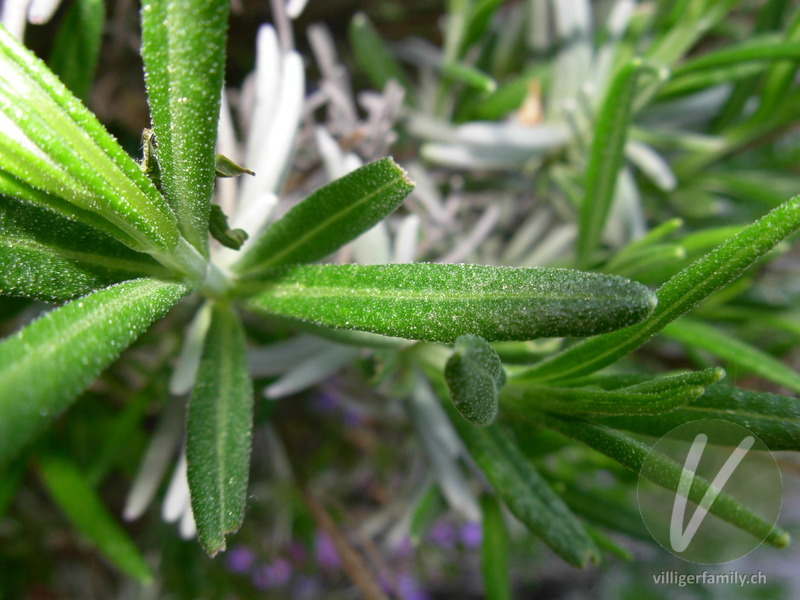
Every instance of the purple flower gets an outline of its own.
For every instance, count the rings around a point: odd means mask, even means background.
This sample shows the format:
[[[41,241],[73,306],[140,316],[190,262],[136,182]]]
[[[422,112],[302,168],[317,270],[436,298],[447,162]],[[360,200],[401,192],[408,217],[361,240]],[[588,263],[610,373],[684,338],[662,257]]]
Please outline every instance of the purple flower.
[[[254,586],[259,589],[266,589],[285,585],[291,577],[292,570],[291,566],[287,560],[283,558],[277,558],[269,565],[264,565],[257,568],[253,573],[252,578]]]
[[[231,572],[237,574],[245,574],[250,572],[255,562],[255,554],[248,548],[242,545],[238,545],[231,548],[225,555],[225,567]]]
[[[479,547],[482,540],[482,530],[480,524],[473,522],[468,522],[461,527],[460,536],[461,541],[464,547],[471,550]]]
[[[334,393],[329,390],[323,390],[319,394],[315,396],[312,402],[313,404],[314,410],[324,414],[332,413],[340,408],[339,402]]]
[[[320,567],[331,570],[338,569],[341,565],[339,557],[334,544],[329,535],[319,530],[315,538],[315,554],[316,560]]]
[[[420,586],[416,580],[412,576],[405,574],[399,574],[396,579],[396,587],[401,600],[430,600],[430,596],[424,588]]]
[[[431,529],[428,535],[429,539],[436,545],[446,549],[453,548],[455,545],[457,536],[456,531],[452,524],[442,520],[439,520]]]

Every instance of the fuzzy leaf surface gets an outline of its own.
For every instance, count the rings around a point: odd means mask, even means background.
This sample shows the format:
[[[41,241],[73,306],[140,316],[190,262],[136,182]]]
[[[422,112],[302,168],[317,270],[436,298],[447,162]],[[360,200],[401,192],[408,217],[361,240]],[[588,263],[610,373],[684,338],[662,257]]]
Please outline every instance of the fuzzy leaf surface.
[[[56,417],[128,346],[156,320],[163,315],[187,293],[186,286],[149,279],[139,279],[112,286],[71,302],[46,314],[0,344],[0,466],[6,463],[28,440]]]
[[[455,406],[464,418],[475,425],[488,425],[496,419],[499,403],[498,392],[505,382],[506,378],[501,361],[496,351],[484,339],[468,333],[457,338],[454,350],[446,364],[444,374],[451,397]]]
[[[577,518],[497,424],[486,427],[477,427],[468,423],[449,408],[451,419],[470,454],[483,472],[497,495],[509,509],[528,529],[539,537],[557,554],[574,566],[583,567],[599,561],[600,553]]]
[[[170,273],[147,255],[135,252],[101,233],[76,221],[67,220],[49,210],[23,204],[0,196],[0,294],[25,297],[54,302],[70,300],[107,286],[144,275],[168,277]]]
[[[215,151],[219,110],[224,73],[229,2],[225,0],[149,0],[142,3],[142,55],[145,66],[145,77],[153,127],[156,135],[163,193],[176,215],[182,235],[202,254],[207,254],[210,201],[215,175]]]
[[[405,172],[390,158],[384,158],[365,165],[317,190],[291,209],[280,219],[271,225],[234,266],[235,271],[246,276],[251,276],[279,266],[314,262],[323,258],[371,228],[390,214],[400,205],[413,188]]]
[[[612,391],[578,388],[566,388],[543,386],[526,386],[507,391],[503,397],[504,403],[514,410],[524,414],[539,410],[547,410],[562,414],[603,415],[648,415],[664,413],[684,405],[701,396],[703,392],[702,386],[690,386],[661,392],[643,393],[616,390]]]
[[[660,437],[682,424],[690,421],[702,419],[719,419],[740,425],[752,431],[773,451],[787,450],[792,451],[800,451],[800,401],[796,398],[769,393],[744,390],[724,385],[716,385],[708,387],[703,396],[687,405],[669,413],[643,418],[631,416],[604,417],[599,421],[612,427],[646,435]]]
[[[215,305],[212,311],[211,323],[208,331],[195,385],[188,408],[186,452],[189,484],[193,511],[201,545],[211,557],[226,547],[225,535],[238,530],[243,520],[248,478],[252,430],[253,398],[252,382],[248,372],[244,331],[240,321],[229,305]]]
[[[488,340],[520,340],[544,337],[589,335],[628,326],[647,317],[654,307],[654,295],[643,285],[617,277],[562,269],[497,267],[473,265],[414,263],[383,265],[306,265],[277,270],[260,294],[250,299],[247,306],[259,312],[298,319],[326,326],[359,330],[416,340],[452,342],[461,335],[473,334]]]
[[[613,79],[601,106],[594,132],[584,184],[584,194],[580,210],[579,226],[580,232],[577,245],[578,260],[584,265],[588,262],[592,253],[600,241],[614,196],[614,190],[624,157],[624,149],[631,117],[633,101],[637,87],[638,78],[643,67],[641,59],[634,59],[620,70]]]
[[[41,201],[54,210],[60,210],[60,203],[48,203],[48,195],[79,209],[72,217],[88,211],[128,235],[123,242],[140,251],[169,254],[179,243],[180,237],[174,216],[166,203],[137,165],[107,132],[99,122],[42,62],[10,36],[4,28],[0,27],[0,123],[0,148],[4,159],[0,170],[4,180],[16,179],[19,185],[28,186],[39,193],[20,198],[27,201]],[[9,193],[9,187],[4,183],[2,193]]]
[[[563,417],[542,413],[536,418],[539,422],[591,447],[637,473],[641,474],[660,486],[672,491],[676,491],[684,467],[667,456],[659,453],[651,456],[651,463],[657,466],[653,469],[643,470],[642,468],[650,452],[650,447],[626,434],[601,425],[575,418]],[[709,507],[709,512],[739,528],[776,547],[786,547],[791,539],[788,533],[763,519],[723,490],[717,496],[715,502]],[[699,475],[695,475],[688,499],[698,505],[711,484]]]
[[[609,333],[580,342],[528,369],[523,377],[540,381],[561,381],[592,373],[616,361],[644,343],[668,324],[692,309],[716,291],[732,282],[783,239],[800,227],[800,195],[786,202],[747,227],[707,255],[689,265],[665,283],[657,292],[658,304],[652,315],[644,321],[623,331]]]

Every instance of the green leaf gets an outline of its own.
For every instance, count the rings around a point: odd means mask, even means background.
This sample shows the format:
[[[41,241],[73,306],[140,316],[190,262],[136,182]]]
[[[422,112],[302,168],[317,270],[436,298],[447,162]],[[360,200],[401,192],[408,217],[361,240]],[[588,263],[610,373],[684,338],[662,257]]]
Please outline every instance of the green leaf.
[[[657,376],[650,376],[636,373],[596,374],[581,378],[571,380],[564,384],[570,387],[589,386],[605,390],[622,390],[631,392],[656,393],[667,391],[674,391],[684,387],[698,386],[707,387],[719,381],[725,377],[725,370],[719,367],[713,367],[699,371],[686,371]]]
[[[67,408],[80,392],[154,321],[163,316],[188,290],[182,285],[147,279],[140,279],[119,284],[93,293],[46,314],[0,344],[0,467],[4,464],[35,434]]]
[[[193,512],[200,542],[207,553],[212,557],[226,548],[225,535],[237,531],[243,520],[247,489],[252,430],[253,398],[252,382],[248,374],[244,331],[240,321],[230,305],[214,305],[196,382],[188,409],[186,450],[188,477]]]
[[[407,98],[411,96],[412,88],[402,68],[394,58],[381,37],[364,12],[358,12],[353,17],[350,23],[348,32],[350,41],[358,65],[365,73],[376,90],[382,91],[388,82],[393,79],[405,89]]]
[[[27,469],[27,456],[21,456],[6,467],[2,467],[2,477],[0,477],[0,518],[4,517],[21,484]]]
[[[460,50],[458,54],[460,57],[473,44],[477,42],[487,29],[495,12],[502,5],[504,0],[478,0],[471,8]]]
[[[323,258],[375,225],[395,210],[410,192],[413,187],[406,174],[391,158],[385,158],[366,165],[318,189],[289,211],[279,220],[272,224],[233,267],[237,272],[246,276],[258,275],[271,268],[292,264],[313,262]]]
[[[221,154],[215,154],[215,173],[217,177],[228,178],[240,176],[244,174],[255,175],[253,171],[247,169],[239,165],[229,158]]]
[[[664,284],[657,292],[658,304],[652,315],[641,323],[629,328],[580,342],[530,368],[523,377],[540,381],[562,381],[594,372],[616,361],[644,343],[669,323],[689,311],[716,291],[731,283],[761,257],[800,226],[800,195],[778,207],[740,232],[706,256],[694,262]]]
[[[641,515],[635,506],[628,502],[622,502],[619,496],[613,496],[606,490],[573,486],[563,481],[559,481],[559,493],[572,511],[581,516],[593,524],[613,531],[622,533],[635,539],[650,541],[652,538],[642,520]]]
[[[573,566],[584,567],[589,563],[598,563],[600,558],[599,551],[574,515],[497,424],[486,427],[473,426],[452,412],[448,406],[452,421],[472,457],[483,472],[497,495],[509,509],[528,529],[539,537],[557,554]]]
[[[65,202],[80,210],[65,214],[73,218],[88,211],[126,234],[119,240],[137,250],[149,253],[165,264],[183,264],[187,259],[179,257],[181,240],[174,216],[166,203],[137,165],[122,149],[95,118],[41,62],[0,27],[0,108],[4,125],[0,130],[0,149],[4,159],[0,171],[3,176],[2,192],[9,194],[20,188],[30,188],[39,193],[22,196],[23,200],[41,203],[56,211]],[[61,201],[48,203],[48,195]]]
[[[88,97],[98,61],[105,19],[105,6],[103,0],[76,0],[68,10],[60,26],[55,38],[48,62],[53,71],[72,92],[84,102]]]
[[[624,160],[624,149],[632,113],[632,107],[639,75],[643,70],[652,70],[651,66],[645,64],[637,58],[632,60],[616,74],[604,98],[594,129],[593,139],[584,184],[584,195],[580,210],[577,252],[579,262],[584,265],[588,263],[601,238],[611,206],[617,179]]]
[[[663,29],[664,33],[647,48],[646,59],[661,64],[671,65],[690,50],[704,34],[722,20],[739,0],[690,0],[683,3],[669,3],[662,6],[673,9],[672,20],[668,29]]]
[[[666,489],[673,491],[677,490],[683,466],[663,454],[658,453],[650,454],[652,448],[627,435],[604,426],[575,418],[561,417],[546,413],[538,415],[537,421],[589,446]],[[724,491],[720,491],[708,511],[738,528],[748,532],[774,546],[783,548],[788,545],[790,538],[789,534],[783,530],[764,520]],[[711,484],[700,476],[694,474],[694,480],[688,498],[698,505]],[[643,471],[642,468],[648,455],[656,468]]]
[[[203,255],[207,255],[210,202],[215,175],[215,150],[221,93],[223,83],[229,4],[228,0],[145,0],[142,9],[142,53],[152,124],[158,138],[158,155],[162,176],[163,193],[175,213],[183,236]]]
[[[773,451],[785,450],[800,451],[800,402],[794,398],[763,392],[755,392],[722,385],[715,385],[706,389],[704,396],[686,406],[669,413],[645,418],[637,417],[609,417],[600,419],[601,422],[612,427],[647,435],[660,437],[682,424],[690,421],[704,419],[719,419],[740,425],[752,431]]]
[[[657,101],[662,102],[696,93],[711,87],[722,85],[726,85],[751,79],[755,76],[763,72],[764,68],[760,63],[750,62],[740,62],[742,63],[724,64],[712,69],[701,69],[688,71],[680,77],[672,79],[658,90]]]
[[[68,201],[41,191],[0,170],[0,195],[4,196],[9,200],[18,200],[24,203],[44,208],[61,216],[70,221],[77,221],[95,229],[133,249],[139,248],[140,244],[123,230],[106,220],[96,213],[78,207]]]
[[[38,470],[42,481],[52,499],[76,529],[95,546],[116,568],[143,583],[149,583],[153,578],[152,573],[141,554],[126,533],[108,512],[104,504],[72,461],[63,456],[48,451],[38,457]]]
[[[454,405],[465,419],[476,425],[490,425],[496,417],[499,403],[498,392],[505,382],[506,378],[500,358],[494,349],[483,339],[475,335],[467,334],[457,337],[453,353],[448,360],[444,372],[445,379]]]
[[[511,112],[519,108],[528,96],[539,96],[542,82],[546,85],[549,73],[539,64],[502,84],[492,93],[465,104],[463,108],[463,120],[485,120],[489,121],[503,119]]]
[[[690,347],[704,349],[712,354],[744,369],[800,393],[800,374],[761,350],[710,325],[695,320],[681,319],[671,323],[664,328],[663,335],[678,341]]]
[[[783,61],[772,65],[766,75],[759,96],[758,108],[752,116],[750,120],[756,122],[768,120],[780,105],[786,102],[787,94],[792,88],[795,78],[799,56],[795,54],[792,61]],[[784,32],[785,44],[800,45],[800,10],[795,10],[791,20],[786,26]]]
[[[615,257],[614,261],[605,266],[601,271],[641,280],[647,277],[657,277],[664,268],[668,268],[685,259],[687,255],[685,248],[677,244],[658,244],[645,246],[629,252],[623,257]]]
[[[452,342],[461,334],[475,334],[487,340],[521,340],[539,337],[578,336],[625,327],[646,317],[653,309],[653,295],[645,286],[617,277],[562,269],[498,267],[471,265],[413,263],[384,265],[305,265],[276,270],[259,295],[249,299],[248,306],[255,311],[307,321],[326,326],[360,330],[417,340]]]
[[[677,79],[685,75],[699,71],[718,68],[718,67],[755,61],[760,62],[769,62],[781,60],[800,60],[800,43],[793,41],[785,41],[774,35],[765,35],[758,38],[748,40],[744,43],[728,46],[718,50],[704,53],[686,62],[673,70],[671,76],[671,80]]]
[[[109,285],[144,275],[168,277],[170,273],[148,256],[131,250],[94,229],[75,221],[69,221],[50,211],[0,197],[0,294],[26,297],[55,302],[69,300]]]
[[[491,93],[497,90],[497,83],[492,77],[479,69],[461,61],[450,61],[442,64],[440,68],[443,76],[463,83],[483,93]]]
[[[218,204],[212,204],[211,207],[209,223],[209,230],[211,235],[224,246],[237,251],[248,238],[248,234],[241,229],[231,229],[228,224],[227,218]]]
[[[447,504],[440,491],[439,487],[434,484],[429,484],[418,497],[415,501],[411,511],[409,522],[409,539],[413,547],[418,546],[424,539],[428,531],[433,524],[447,509]]]
[[[609,537],[592,526],[588,524],[584,526],[587,532],[599,549],[613,555],[622,560],[631,561],[634,559],[634,555],[629,551],[617,543]]]
[[[502,512],[501,506],[493,496],[486,494],[481,497],[482,519],[481,568],[484,584],[485,597],[489,600],[511,600],[512,596],[510,587],[508,557],[508,536]]]
[[[649,377],[644,381],[628,385],[620,389],[630,392],[655,393],[666,391],[671,391],[686,387],[700,386],[705,387],[709,386],[719,381],[724,378],[726,374],[724,369],[717,367],[713,367],[699,371],[693,371],[683,372],[655,377]]]
[[[610,391],[581,388],[563,388],[544,386],[526,385],[507,389],[503,395],[503,403],[516,412],[526,415],[535,415],[537,411],[546,410],[562,414],[578,415],[605,415],[658,414],[671,411],[703,395],[703,386],[685,386],[677,389],[646,393],[621,390]]]

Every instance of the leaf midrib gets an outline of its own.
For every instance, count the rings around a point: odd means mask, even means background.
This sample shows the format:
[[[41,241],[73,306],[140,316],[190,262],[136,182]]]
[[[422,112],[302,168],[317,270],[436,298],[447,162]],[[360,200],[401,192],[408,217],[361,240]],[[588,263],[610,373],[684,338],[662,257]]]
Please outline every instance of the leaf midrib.
[[[268,292],[253,300],[257,302],[265,298],[290,298],[298,296],[325,299],[345,300],[350,298],[360,300],[371,299],[411,301],[434,301],[438,302],[479,300],[483,301],[500,300],[570,302],[578,301],[617,300],[619,295],[562,295],[535,293],[523,293],[510,291],[496,292],[455,293],[438,290],[412,290],[400,292],[378,288],[355,290],[349,286],[334,287],[330,286],[305,285],[300,283],[289,283],[285,284],[273,284],[268,288]]]
[[[345,208],[334,213],[331,217],[308,229],[291,244],[284,247],[284,249],[274,254],[266,262],[262,263],[255,269],[246,270],[243,274],[249,274],[257,271],[261,271],[281,265],[281,258],[287,255],[291,255],[298,247],[302,247],[308,239],[313,238],[321,231],[328,228],[335,222],[343,219],[377,196],[381,194],[387,189],[394,188],[397,182],[406,179],[402,174],[398,174],[397,176],[379,187],[373,189],[373,191]]]
[[[143,275],[162,276],[168,272],[155,266],[136,262],[132,260],[119,259],[102,255],[97,253],[68,250],[58,246],[46,244],[34,241],[28,238],[10,235],[0,237],[0,246],[4,245],[10,248],[17,248],[21,246],[30,250],[51,254],[57,257],[79,262],[91,267],[98,266],[113,270],[122,270],[137,273]]]

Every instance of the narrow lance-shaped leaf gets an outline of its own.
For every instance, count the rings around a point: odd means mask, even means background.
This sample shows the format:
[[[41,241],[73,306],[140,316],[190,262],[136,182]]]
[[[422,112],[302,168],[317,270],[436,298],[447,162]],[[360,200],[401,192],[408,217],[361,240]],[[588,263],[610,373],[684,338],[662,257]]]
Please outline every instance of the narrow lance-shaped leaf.
[[[145,275],[167,277],[170,273],[147,255],[135,252],[97,231],[78,222],[65,219],[51,211],[0,197],[0,294],[25,297],[57,302],[73,299],[109,285]]]
[[[188,475],[192,506],[200,543],[209,555],[213,556],[226,547],[225,535],[238,530],[243,520],[248,478],[252,428],[253,398],[252,382],[248,374],[244,332],[240,320],[229,305],[218,304],[214,306],[200,366],[188,410],[186,451]]]
[[[747,227],[706,256],[694,262],[665,283],[657,292],[658,305],[652,315],[646,321],[620,332],[615,332],[583,341],[527,370],[521,377],[543,381],[565,380],[594,372],[614,362],[639,346],[661,330],[665,325],[689,311],[714,292],[732,282],[761,257],[800,226],[800,196],[790,200]]]
[[[716,328],[696,320],[682,319],[673,322],[666,326],[663,332],[666,336],[676,340],[688,346],[706,350],[714,355],[740,367],[788,388],[800,394],[800,374],[763,351]]]
[[[800,57],[796,55],[793,61],[783,61],[772,65],[766,75],[759,97],[758,108],[751,117],[753,121],[768,120],[770,116],[782,102],[785,102],[787,93],[791,88],[795,79],[797,68],[797,62]],[[800,12],[796,9],[785,29],[785,44],[800,44]]]
[[[606,417],[598,419],[603,423],[612,427],[647,435],[660,437],[682,424],[690,421],[702,419],[719,419],[740,425],[752,431],[773,451],[787,450],[796,451],[800,450],[800,402],[795,398],[768,393],[743,390],[724,385],[715,385],[707,388],[702,397],[683,407],[671,412],[656,416],[641,417],[629,416]]]
[[[33,187],[10,174],[0,170],[0,194],[10,200],[17,200],[43,208],[59,214],[68,220],[77,221],[95,229],[133,249],[141,248],[139,242],[127,233],[98,214],[89,210],[81,208],[63,198],[54,196]]]
[[[668,412],[686,404],[702,395],[703,386],[688,386],[674,390],[650,393],[640,393],[615,390],[611,391],[577,388],[563,388],[544,386],[527,386],[507,390],[503,396],[503,402],[514,411],[523,414],[531,414],[537,411],[546,410],[562,414],[601,415],[628,415],[657,414]]]
[[[271,268],[292,264],[313,262],[323,258],[375,225],[395,210],[410,192],[413,187],[406,174],[391,158],[385,158],[363,166],[315,191],[269,227],[233,267],[237,272],[246,276],[256,276]]]
[[[557,554],[574,566],[584,567],[589,563],[599,562],[600,553],[576,517],[497,424],[486,427],[477,427],[468,423],[448,407],[454,424],[472,457],[481,469],[497,495],[517,518]]]
[[[486,600],[511,600],[512,596],[510,587],[508,563],[508,537],[501,506],[493,496],[487,494],[481,498],[482,518],[481,567],[484,583]]]
[[[54,41],[48,64],[70,90],[79,98],[83,100],[87,99],[97,65],[105,20],[105,3],[101,0],[78,0],[72,4],[64,18]]]
[[[53,500],[76,529],[91,542],[114,565],[123,572],[144,583],[152,581],[152,574],[140,552],[125,532],[109,513],[103,501],[97,494],[84,476],[70,460],[53,452],[47,452],[38,457],[38,469],[42,482]]]
[[[669,412],[687,404],[703,395],[705,388],[725,377],[725,371],[720,368],[710,368],[702,371],[676,374],[647,379],[643,382],[625,386],[614,386],[612,381],[584,381],[583,385],[595,386],[599,384],[603,389],[577,387],[573,381],[571,387],[556,387],[537,384],[517,383],[503,391],[502,400],[509,408],[522,414],[535,415],[536,411],[546,410],[563,414],[602,415],[653,415]]]
[[[249,300],[248,305],[258,312],[303,320],[326,326],[360,330],[417,340],[452,342],[461,334],[475,334],[487,340],[521,340],[539,337],[578,336],[616,329],[639,321],[651,313],[654,303],[653,295],[646,286],[617,277],[561,269],[493,267],[489,266],[417,263],[384,265],[320,265],[298,266],[276,271],[261,293]]]
[[[359,65],[365,72],[373,86],[381,91],[392,78],[403,87],[407,92],[411,90],[411,86],[404,72],[399,64],[394,58],[375,28],[363,12],[358,12],[350,22],[348,33],[350,42]]]
[[[614,196],[614,191],[619,173],[623,163],[625,146],[639,74],[644,69],[652,70],[651,66],[646,65],[639,59],[633,59],[617,73],[602,103],[595,128],[584,184],[584,195],[580,210],[578,243],[577,250],[579,262],[584,265],[588,263],[601,238]]]
[[[41,62],[0,27],[0,147],[3,151],[4,160],[0,169],[5,179],[16,178],[20,184],[50,195],[81,210],[67,216],[79,217],[82,211],[92,213],[126,234],[120,240],[137,250],[150,253],[166,264],[191,260],[174,255],[181,252],[181,241],[174,215],[145,175],[95,118]],[[47,203],[47,196],[29,195],[25,201],[42,202],[54,210],[59,210],[59,204]],[[14,193],[14,188],[3,185],[3,193]]]
[[[477,0],[471,8],[464,35],[461,41],[461,46],[457,56],[463,56],[464,52],[474,43],[478,41],[488,27],[494,14],[503,3],[503,0]]]
[[[596,374],[571,380],[561,385],[572,387],[589,386],[604,390],[623,390],[631,392],[656,393],[664,391],[673,391],[685,386],[708,386],[724,378],[726,374],[724,369],[717,367],[713,367],[700,371],[687,371],[655,376],[634,373]],[[526,382],[514,382],[518,384],[527,387]]]
[[[147,279],[140,279],[119,284],[93,293],[46,314],[0,344],[0,466],[6,463],[29,439],[63,411],[83,389],[154,321],[163,316],[188,291],[183,285]]]
[[[453,403],[464,418],[476,425],[487,425],[493,422],[497,414],[499,402],[498,392],[505,382],[506,378],[501,361],[495,350],[483,339],[474,335],[468,334],[457,337],[454,351],[447,362],[444,374]]]
[[[774,35],[765,35],[759,38],[747,40],[743,43],[730,46],[711,52],[705,53],[675,68],[672,73],[670,79],[674,80],[687,74],[728,65],[756,61],[800,60],[800,42],[794,41],[785,41]]]
[[[229,7],[228,0],[147,0],[142,5],[142,49],[152,124],[157,136],[159,165],[161,169],[163,193],[176,215],[182,235],[202,254],[207,254],[210,201],[215,174],[215,147],[225,60],[225,48]]]
[[[574,418],[562,417],[543,413],[538,416],[537,421],[585,444],[606,455],[668,490],[676,491],[684,467],[667,456],[659,453],[651,454],[651,447],[627,435],[604,426]],[[776,547],[786,547],[791,539],[788,533],[763,519],[724,491],[720,491],[714,502],[709,508],[709,512],[739,528]],[[687,499],[699,505],[701,500],[711,485],[707,480],[698,475],[694,475],[693,483]],[[641,470],[649,453],[652,466],[657,464],[657,468]]]

